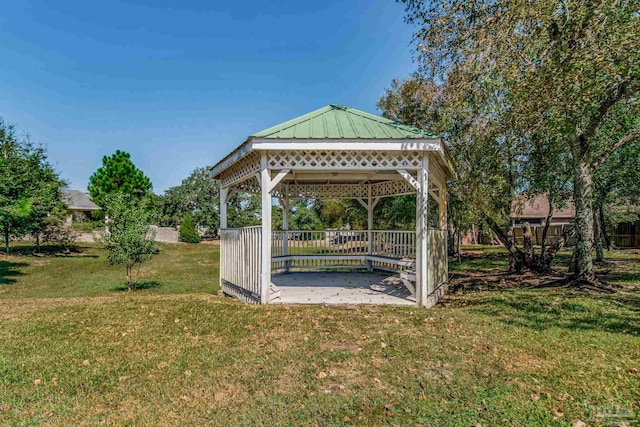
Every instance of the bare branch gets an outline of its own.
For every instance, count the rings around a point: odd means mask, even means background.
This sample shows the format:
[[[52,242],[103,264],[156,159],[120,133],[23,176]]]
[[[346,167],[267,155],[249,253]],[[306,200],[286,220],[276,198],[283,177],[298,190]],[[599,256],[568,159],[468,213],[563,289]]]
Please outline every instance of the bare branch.
[[[592,167],[594,171],[598,169],[615,151],[636,140],[640,140],[640,130],[638,130],[628,134],[622,138],[615,144],[598,157],[593,163]]]

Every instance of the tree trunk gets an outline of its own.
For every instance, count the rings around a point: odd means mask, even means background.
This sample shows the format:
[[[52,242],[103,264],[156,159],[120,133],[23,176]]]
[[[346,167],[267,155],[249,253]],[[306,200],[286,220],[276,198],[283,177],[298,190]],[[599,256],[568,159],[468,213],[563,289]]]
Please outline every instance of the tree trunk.
[[[611,240],[609,235],[607,232],[605,217],[603,204],[598,207],[599,220],[600,222],[600,227],[604,241],[607,251],[611,251]]]
[[[5,252],[8,254],[10,250],[9,245],[9,228],[7,227],[6,226],[4,230],[4,234]]]
[[[500,243],[506,248],[509,262],[509,271],[512,272],[521,273],[525,265],[525,257],[523,252],[517,248],[513,234],[513,228],[511,227],[508,233],[498,226],[498,225],[492,218],[485,216],[483,218],[485,222],[495,234]]]
[[[561,237],[548,248],[545,252],[545,256],[541,258],[539,265],[542,267],[540,268],[547,271],[551,270],[551,264],[555,256],[560,249],[565,246],[567,241],[573,237],[575,233],[575,227],[568,231],[570,232],[565,232],[564,229]]]
[[[593,173],[589,163],[579,148],[574,150],[573,154],[574,158],[574,201],[576,209],[575,225],[576,235],[576,245],[574,249],[574,254],[570,271],[573,273],[574,279],[591,282],[595,281],[595,276],[593,266],[593,259],[592,255],[594,230],[593,219],[594,219],[592,202],[593,198]]]
[[[529,265],[529,266],[533,265],[535,261],[535,257],[532,238],[531,227],[530,223],[526,222],[522,225],[523,235],[523,245],[524,257],[525,265]]]
[[[596,252],[596,262],[604,262],[604,255],[603,238],[601,224],[600,220],[598,216],[598,210],[594,210],[594,236]]]
[[[545,219],[545,223],[543,229],[541,241],[541,246],[539,263],[539,267],[544,270],[548,269],[546,265],[547,249],[546,245],[548,232],[550,226],[554,211],[552,202],[550,197],[548,197],[549,207],[549,211]],[[549,260],[550,265],[551,260]]]

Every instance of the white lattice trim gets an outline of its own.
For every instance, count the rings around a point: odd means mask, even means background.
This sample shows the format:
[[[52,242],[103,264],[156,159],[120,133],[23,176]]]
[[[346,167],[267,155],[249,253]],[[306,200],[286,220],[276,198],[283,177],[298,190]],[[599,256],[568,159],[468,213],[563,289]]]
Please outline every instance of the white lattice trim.
[[[361,184],[322,184],[318,185],[312,184],[289,184],[282,188],[282,192],[287,194],[288,197],[293,198],[315,199],[320,198],[367,198],[369,194],[369,186]]]
[[[245,180],[250,177],[252,177],[255,173],[260,171],[260,155],[256,152],[250,152],[244,157],[220,173],[220,182],[222,187],[226,187]]]
[[[268,167],[275,169],[315,169],[319,170],[336,169],[372,169],[376,170],[415,169],[421,167],[424,153],[417,151],[399,151],[395,152],[373,151],[343,151],[268,151]]]
[[[242,192],[256,194],[261,194],[261,186],[257,179],[255,175],[250,178],[234,185],[231,188],[239,192]],[[281,198],[285,197],[284,190],[284,185],[280,184],[270,192],[272,196]]]
[[[371,184],[371,197],[382,197],[394,195],[398,195],[415,194],[416,192],[414,188],[405,180],[396,180],[392,181],[389,181]]]
[[[313,199],[328,198],[341,199],[365,198],[369,198],[369,184],[280,184],[271,192],[272,196],[282,198],[286,197],[291,198]],[[415,190],[405,181],[388,181],[371,184],[371,197],[385,197],[411,194],[415,194]],[[261,187],[255,176],[232,186],[236,191],[257,194],[261,194]]]

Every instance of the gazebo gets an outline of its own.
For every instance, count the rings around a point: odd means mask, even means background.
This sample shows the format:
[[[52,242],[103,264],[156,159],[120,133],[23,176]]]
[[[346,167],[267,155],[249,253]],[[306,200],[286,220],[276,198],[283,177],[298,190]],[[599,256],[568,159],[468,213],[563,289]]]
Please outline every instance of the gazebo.
[[[390,286],[401,295],[393,301],[432,307],[445,292],[448,276],[446,227],[447,183],[455,174],[450,155],[442,138],[384,118],[340,105],[330,105],[252,135],[211,169],[212,176],[220,182],[220,284],[224,293],[249,303],[308,302],[331,302],[320,298],[304,298],[305,295],[324,295],[319,290],[328,282],[350,278],[349,282],[366,284],[361,289],[354,285],[346,294],[358,303],[357,292],[384,292]],[[368,226],[366,230],[327,230],[319,231],[289,230],[289,215],[294,201],[309,199],[357,199],[368,211]],[[382,198],[416,194],[416,230],[374,230],[375,207]],[[237,192],[261,194],[261,225],[234,229],[227,227],[227,205],[230,197]],[[272,205],[276,197],[283,208],[282,230],[272,230]],[[397,280],[383,283],[365,283],[377,271],[392,272]],[[437,227],[428,227],[428,203],[437,203]],[[335,275],[311,276],[302,270],[326,271],[338,271]],[[307,283],[310,277],[316,277],[315,283]]]

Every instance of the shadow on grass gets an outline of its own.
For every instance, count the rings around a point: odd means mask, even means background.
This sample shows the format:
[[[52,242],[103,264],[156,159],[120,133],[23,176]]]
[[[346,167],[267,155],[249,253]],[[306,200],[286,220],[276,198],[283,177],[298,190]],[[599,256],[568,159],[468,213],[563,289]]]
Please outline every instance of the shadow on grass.
[[[630,300],[628,305],[619,300],[612,304],[604,301],[593,300],[583,295],[560,293],[551,293],[536,295],[519,295],[514,292],[509,295],[503,295],[484,299],[471,304],[478,311],[505,324],[517,327],[522,327],[540,331],[546,330],[550,328],[561,328],[574,331],[601,331],[615,333],[621,333],[640,336],[640,313],[632,308],[633,304]]]
[[[161,286],[162,282],[155,280],[147,280],[145,281],[141,281],[131,286],[131,289],[125,285],[113,288],[112,291],[119,291],[117,292],[126,291],[136,291],[157,288]]]
[[[23,268],[28,266],[28,263],[18,262],[0,261],[0,285],[7,285],[15,283],[16,281],[15,277],[24,274],[18,269]]]
[[[11,248],[10,255],[17,256],[42,257],[58,257],[81,258],[98,258],[99,255],[83,253],[79,247],[74,245],[69,247],[68,249],[60,245],[45,245],[41,246],[40,251],[36,253],[35,250],[35,246],[29,245],[16,245]]]

